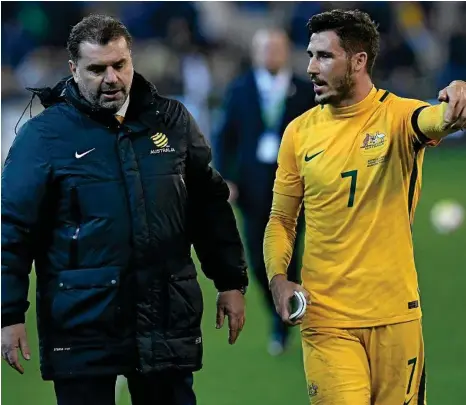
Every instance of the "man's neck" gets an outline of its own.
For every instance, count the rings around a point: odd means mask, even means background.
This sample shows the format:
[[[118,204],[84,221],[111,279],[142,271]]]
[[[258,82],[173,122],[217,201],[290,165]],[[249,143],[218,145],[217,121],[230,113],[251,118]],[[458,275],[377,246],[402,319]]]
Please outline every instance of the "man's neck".
[[[365,99],[373,88],[373,84],[370,78],[367,77],[354,86],[354,89],[351,95],[347,98],[339,102],[338,105],[334,105],[335,108],[347,107],[358,103]]]
[[[129,105],[129,95],[128,95],[125,101],[125,102],[116,114],[117,115],[122,116],[120,117],[125,117],[127,110],[127,109]]]

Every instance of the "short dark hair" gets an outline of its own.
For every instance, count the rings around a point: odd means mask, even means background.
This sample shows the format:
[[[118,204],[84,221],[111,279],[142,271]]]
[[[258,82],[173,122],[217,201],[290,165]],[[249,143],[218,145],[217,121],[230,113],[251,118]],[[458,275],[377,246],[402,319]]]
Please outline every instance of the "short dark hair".
[[[67,49],[71,60],[76,63],[80,57],[79,50],[80,44],[84,42],[88,42],[101,45],[106,45],[111,41],[119,38],[124,37],[127,43],[129,49],[131,49],[132,43],[132,38],[126,27],[118,20],[110,16],[104,15],[93,14],[84,18],[72,28],[67,43]]]
[[[359,10],[344,10],[336,9],[334,10],[325,12],[312,16],[308,23],[309,39],[313,33],[319,33],[325,31],[334,31],[339,37],[342,48],[350,55],[361,51],[366,52],[368,56],[367,65],[367,72],[371,75],[377,55],[378,55],[380,44],[380,37],[377,24],[372,20],[368,14]]]

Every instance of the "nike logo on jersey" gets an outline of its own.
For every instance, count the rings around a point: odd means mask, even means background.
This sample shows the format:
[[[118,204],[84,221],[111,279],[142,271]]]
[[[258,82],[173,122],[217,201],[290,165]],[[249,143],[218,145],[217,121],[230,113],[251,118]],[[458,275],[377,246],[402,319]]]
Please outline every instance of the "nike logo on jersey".
[[[310,156],[309,157],[306,153],[305,160],[305,162],[309,162],[310,161],[317,156],[323,152],[325,151],[323,150],[321,151],[316,153]]]
[[[94,148],[92,149],[87,151],[81,154],[78,154],[77,150],[75,153],[75,158],[78,159],[79,159],[90,153],[96,149]]]

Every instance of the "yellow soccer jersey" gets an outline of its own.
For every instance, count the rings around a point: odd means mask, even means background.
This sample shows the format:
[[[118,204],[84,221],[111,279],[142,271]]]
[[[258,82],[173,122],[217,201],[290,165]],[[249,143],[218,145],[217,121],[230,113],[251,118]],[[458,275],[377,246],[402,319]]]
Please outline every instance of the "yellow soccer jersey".
[[[391,324],[421,318],[421,311],[417,277],[414,260],[411,227],[421,187],[421,172],[426,138],[417,126],[417,118],[426,103],[398,97],[384,90],[373,88],[367,97],[357,105],[336,109],[328,105],[315,107],[293,121],[285,132],[280,149],[274,193],[302,199],[305,209],[306,231],[302,273],[303,286],[311,295],[312,302],[305,316],[302,327],[366,327]],[[266,252],[266,261],[269,278],[273,277],[270,260]]]

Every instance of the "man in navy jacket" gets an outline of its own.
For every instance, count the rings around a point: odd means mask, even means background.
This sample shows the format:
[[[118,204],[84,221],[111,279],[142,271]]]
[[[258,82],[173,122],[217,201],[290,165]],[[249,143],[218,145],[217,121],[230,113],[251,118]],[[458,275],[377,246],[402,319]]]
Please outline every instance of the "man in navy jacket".
[[[11,366],[22,373],[18,349],[27,360],[30,355],[24,326],[31,265],[34,260],[37,277],[37,308],[42,378],[54,381],[58,404],[114,405],[115,381],[118,374],[127,375],[133,404],[163,403],[169,405],[190,405],[196,403],[192,387],[192,372],[202,368],[201,322],[203,302],[191,254],[193,244],[204,271],[218,289],[217,325],[221,328],[226,314],[229,324],[231,345],[235,342],[244,324],[244,293],[248,282],[242,245],[232,210],[228,202],[229,190],[221,175],[209,166],[211,155],[210,149],[191,115],[181,103],[160,96],[153,85],[134,72],[131,57],[131,36],[120,22],[108,16],[89,16],[72,29],[68,42],[71,75],[52,88],[32,89],[46,109],[22,127],[9,152],[2,176],[2,355]]]
[[[288,123],[315,105],[313,87],[309,81],[303,80],[293,73],[289,65],[289,44],[287,36],[282,30],[258,30],[253,39],[253,69],[237,79],[231,84],[227,92],[223,118],[218,131],[214,136],[214,160],[215,166],[227,180],[231,191],[231,201],[236,201],[243,214],[247,247],[249,252],[250,264],[265,296],[272,320],[272,334],[269,346],[269,352],[274,355],[282,352],[287,342],[288,330],[276,314],[272,298],[268,286],[263,255],[263,238],[271,207],[273,184],[277,167],[276,160],[281,137]],[[289,278],[297,282],[299,272],[296,250],[289,267]],[[298,232],[302,231],[302,221],[300,221]]]

